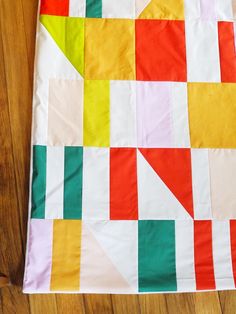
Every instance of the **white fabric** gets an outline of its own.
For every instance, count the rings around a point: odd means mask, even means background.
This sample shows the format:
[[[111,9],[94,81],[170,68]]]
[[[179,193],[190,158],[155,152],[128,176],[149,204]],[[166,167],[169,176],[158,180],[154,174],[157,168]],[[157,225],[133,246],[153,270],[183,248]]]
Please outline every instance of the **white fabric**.
[[[63,192],[64,186],[64,147],[57,147],[47,146],[47,156],[46,179],[46,188],[45,211],[45,219],[63,219],[63,196],[64,190]]]
[[[86,9],[86,0],[70,0],[69,3],[69,16],[72,17],[85,17]]]
[[[213,252],[214,270],[216,285],[216,289],[231,289],[235,288],[234,283],[232,265],[231,255],[230,236],[230,232],[229,221],[221,221],[213,220],[212,225]]]
[[[199,19],[201,14],[200,9],[200,1],[198,0],[184,0],[185,14],[185,20],[190,19],[194,20],[195,19]]]
[[[175,232],[176,254],[176,267],[177,287],[178,291],[194,291],[196,290],[194,258],[194,238],[193,225],[193,221],[179,220],[175,220]]]
[[[194,209],[194,219],[211,219],[212,217],[211,207],[210,184],[209,170],[208,151],[207,149],[191,149],[192,173],[192,187],[193,191]]]
[[[218,33],[217,22],[213,21],[189,20],[185,21],[187,60],[187,77],[189,82],[221,82],[220,69],[219,52],[218,37]]]
[[[177,84],[176,82],[172,84],[172,89],[171,87],[172,93],[171,101],[172,105],[172,113],[174,133],[174,147],[181,148],[186,147],[184,148],[189,148],[190,146],[189,126],[188,117],[187,91],[187,84],[178,82]]]
[[[111,0],[102,0],[102,17],[105,18],[134,18],[135,16],[135,0],[121,0],[117,1]]]
[[[110,143],[111,147],[136,147],[137,143],[136,126],[136,111],[135,82],[131,81],[111,81],[110,84]]]
[[[233,19],[232,0],[207,0],[210,2],[212,1],[216,15],[216,20],[221,21],[232,21]],[[191,20],[201,19],[201,1],[203,0],[184,0],[185,12],[185,18],[186,20],[193,19]]]
[[[109,148],[94,148],[84,147],[83,156],[83,180],[82,211],[83,219],[109,219]]]
[[[233,20],[232,0],[215,0],[216,6],[217,19],[220,20],[226,21],[229,20]]]

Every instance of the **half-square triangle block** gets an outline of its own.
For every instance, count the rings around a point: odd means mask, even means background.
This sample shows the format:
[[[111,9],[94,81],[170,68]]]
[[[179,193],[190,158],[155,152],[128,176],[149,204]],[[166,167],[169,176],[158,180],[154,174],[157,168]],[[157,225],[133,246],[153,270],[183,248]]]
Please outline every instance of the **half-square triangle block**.
[[[192,183],[191,164],[191,154],[190,149],[166,149],[140,148],[139,150],[150,165],[166,185],[184,207],[191,217],[194,217],[193,208]]]
[[[186,210],[173,193],[154,170],[149,163],[142,154],[138,150],[137,155],[138,183],[138,194],[139,216],[139,220],[154,219],[171,219],[192,220],[192,218]]]
[[[149,2],[147,5],[138,17],[138,18],[143,19],[156,19],[177,20],[183,20],[184,18],[184,0],[149,0]]]
[[[59,16],[55,16],[41,15],[40,21],[45,27],[48,31],[58,46],[76,69],[83,77],[84,71],[84,18],[76,18]]]

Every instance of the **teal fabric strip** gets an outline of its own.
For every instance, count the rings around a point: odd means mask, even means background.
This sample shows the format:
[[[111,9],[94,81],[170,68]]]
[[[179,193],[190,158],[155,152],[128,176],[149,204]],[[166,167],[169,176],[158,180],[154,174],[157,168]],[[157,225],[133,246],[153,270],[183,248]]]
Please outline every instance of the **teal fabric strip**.
[[[138,258],[139,264],[138,268],[139,278],[139,292],[172,291],[176,291],[177,289],[176,271],[175,260],[175,222],[172,220],[144,220],[138,222],[138,231],[139,235],[138,240]]]
[[[46,184],[46,164],[47,152],[47,148],[46,146],[42,146],[36,145],[37,146],[33,146],[33,163],[32,192],[31,201],[32,205],[31,212],[31,218],[45,219],[45,206]]]
[[[83,147],[65,147],[64,175],[64,219],[81,219],[82,215],[82,184],[83,162]]]
[[[86,17],[97,18],[102,18],[102,0],[86,0]]]

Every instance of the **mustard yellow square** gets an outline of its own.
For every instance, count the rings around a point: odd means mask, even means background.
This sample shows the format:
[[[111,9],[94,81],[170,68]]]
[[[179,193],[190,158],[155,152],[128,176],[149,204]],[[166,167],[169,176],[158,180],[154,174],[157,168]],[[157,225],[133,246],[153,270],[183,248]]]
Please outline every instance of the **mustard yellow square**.
[[[138,18],[141,19],[156,19],[175,20],[184,20],[184,1],[182,0],[151,0],[148,4],[140,14]]]
[[[135,21],[127,19],[112,19],[90,18],[85,19],[85,79],[112,80],[135,80]]]
[[[190,131],[191,147],[196,148],[236,148],[236,84],[226,83],[188,83],[188,97],[189,119]]]

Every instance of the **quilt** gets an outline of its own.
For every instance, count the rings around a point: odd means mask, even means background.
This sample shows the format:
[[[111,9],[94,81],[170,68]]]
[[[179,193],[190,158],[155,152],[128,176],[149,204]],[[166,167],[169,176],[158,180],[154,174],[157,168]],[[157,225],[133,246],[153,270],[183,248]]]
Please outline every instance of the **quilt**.
[[[236,279],[236,37],[236,0],[40,0],[36,44],[32,129],[32,142],[28,230],[24,282],[24,293],[49,293],[62,292],[85,293],[122,293],[127,294],[235,289]]]

